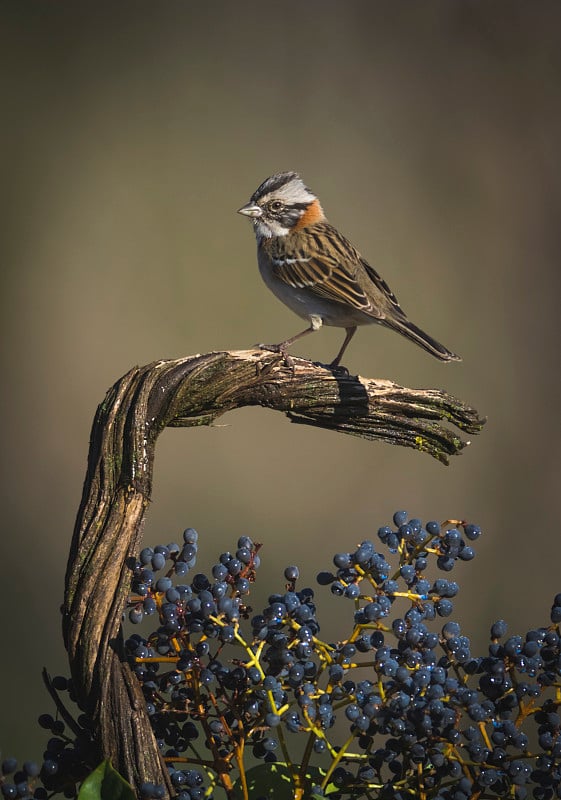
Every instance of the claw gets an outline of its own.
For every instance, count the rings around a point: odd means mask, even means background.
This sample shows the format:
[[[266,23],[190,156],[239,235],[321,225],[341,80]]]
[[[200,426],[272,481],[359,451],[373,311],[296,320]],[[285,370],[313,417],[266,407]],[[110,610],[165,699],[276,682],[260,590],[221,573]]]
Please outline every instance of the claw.
[[[284,365],[294,373],[295,369],[295,362],[288,352],[285,343],[277,344],[263,344],[261,343],[256,346],[263,350],[280,354]]]
[[[279,353],[283,353],[287,352],[283,349],[282,344],[266,344],[260,343],[254,346],[260,349],[271,352]]]
[[[338,374],[345,377],[350,375],[348,368],[344,366],[332,363],[327,366],[334,374]]]
[[[291,370],[294,375],[296,367],[294,360],[290,354],[288,352],[284,352],[283,355],[283,362],[285,366],[289,369],[291,369]]]

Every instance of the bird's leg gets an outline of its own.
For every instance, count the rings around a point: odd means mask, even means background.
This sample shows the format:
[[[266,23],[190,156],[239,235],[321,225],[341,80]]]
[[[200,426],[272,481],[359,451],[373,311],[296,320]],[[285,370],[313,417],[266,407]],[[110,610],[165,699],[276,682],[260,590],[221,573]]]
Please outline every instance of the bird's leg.
[[[357,326],[355,326],[346,328],[346,335],[342,346],[340,350],[334,360],[328,365],[332,368],[335,368],[339,366],[340,362],[345,351],[352,338],[357,330]]]
[[[309,334],[318,330],[322,325],[322,318],[313,314],[311,317],[311,323],[309,327],[297,334],[289,338],[278,344],[268,345],[264,344],[260,344],[257,346],[261,349],[282,354],[285,360],[290,367],[293,364],[289,364],[290,358],[288,354],[288,348],[299,339]]]

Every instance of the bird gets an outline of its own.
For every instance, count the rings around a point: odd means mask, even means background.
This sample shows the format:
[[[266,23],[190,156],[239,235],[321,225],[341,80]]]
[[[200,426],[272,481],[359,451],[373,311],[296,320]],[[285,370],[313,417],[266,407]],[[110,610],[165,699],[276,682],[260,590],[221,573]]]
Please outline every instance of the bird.
[[[300,338],[320,329],[324,325],[345,328],[345,336],[342,346],[329,366],[337,368],[359,325],[379,323],[403,335],[442,361],[460,361],[461,358],[409,321],[387,283],[363,257],[350,241],[328,222],[318,197],[306,186],[297,171],[276,173],[262,182],[249,201],[237,211],[251,220],[256,238],[259,271],[267,287],[295,313],[309,322],[309,327],[278,344],[259,346],[287,355],[288,348]]]

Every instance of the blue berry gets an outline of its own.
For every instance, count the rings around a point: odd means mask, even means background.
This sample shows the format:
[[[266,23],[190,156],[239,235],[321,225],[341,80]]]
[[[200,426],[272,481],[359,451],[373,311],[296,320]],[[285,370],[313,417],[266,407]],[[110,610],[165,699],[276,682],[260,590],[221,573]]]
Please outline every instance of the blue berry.
[[[138,624],[142,621],[144,616],[143,611],[141,607],[135,607],[129,611],[129,619],[132,624]]]
[[[187,528],[183,534],[183,539],[185,543],[191,544],[195,544],[198,540],[198,535],[197,531],[192,528]]]
[[[5,758],[2,762],[1,768],[3,775],[8,775],[14,773],[17,769],[17,763],[18,765],[17,759],[12,757],[8,757],[10,758]]]
[[[297,566],[287,566],[284,572],[284,576],[286,580],[292,583],[296,581],[299,577],[299,570]]]
[[[139,559],[141,564],[145,566],[151,563],[152,558],[154,554],[154,550],[150,547],[145,547],[140,553]]]
[[[468,524],[464,524],[464,532],[466,536],[469,540],[474,541],[479,538],[482,532],[480,527],[476,525]]]
[[[491,639],[498,639],[504,637],[507,631],[507,623],[503,620],[499,620],[492,624],[491,631]]]
[[[163,554],[159,552],[155,552],[152,557],[150,562],[153,570],[158,571],[164,568],[166,562],[166,558]]]

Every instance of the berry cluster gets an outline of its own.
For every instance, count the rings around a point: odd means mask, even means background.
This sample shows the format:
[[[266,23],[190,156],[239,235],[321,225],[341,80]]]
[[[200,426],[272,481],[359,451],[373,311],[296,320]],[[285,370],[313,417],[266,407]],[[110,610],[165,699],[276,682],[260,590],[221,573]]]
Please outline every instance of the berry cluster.
[[[39,726],[53,734],[48,739],[41,764],[28,760],[19,768],[15,758],[6,758],[2,761],[0,777],[0,789],[2,798],[28,800],[46,800],[54,795],[60,794],[68,798],[76,798],[81,783],[90,772],[98,757],[90,728],[91,724],[89,718],[81,713],[75,721],[58,699],[58,693],[65,692],[72,703],[76,701],[71,680],[58,676],[51,679],[44,670],[43,676],[51,695],[57,699],[57,704],[61,713],[58,717],[64,716],[66,722],[61,718],[55,718],[50,714],[41,714],[38,719]]]
[[[173,585],[172,577],[196,566],[197,536],[190,528],[184,535],[184,544],[144,549],[134,574],[131,622],[156,613],[160,625],[147,637],[133,635],[126,642],[146,697],[156,736],[170,767],[180,800],[209,796],[213,786],[228,788],[235,776],[242,797],[248,768],[243,756],[249,747],[254,759],[287,765],[296,790],[320,797],[325,795],[464,800],[473,796],[526,798],[530,786],[535,798],[561,797],[560,679],[561,667],[560,635],[561,596],[555,597],[550,626],[507,638],[504,621],[493,624],[489,653],[475,658],[458,622],[448,621],[459,585],[448,577],[429,577],[432,567],[447,576],[459,561],[471,562],[480,527],[462,522],[426,523],[396,511],[394,525],[378,529],[378,544],[365,540],[353,551],[334,555],[333,570],[319,572],[318,581],[338,597],[351,601],[352,624],[344,637],[336,643],[322,642],[313,589],[297,589],[298,568],[286,568],[284,591],[271,595],[262,613],[253,614],[246,600],[259,563],[258,546],[242,536],[235,554],[223,553],[208,576],[197,572],[188,585]],[[539,750],[530,750],[526,727],[536,722]],[[303,739],[298,759],[293,755]]]
[[[23,762],[22,768],[18,769],[18,763],[15,758],[9,757],[3,760],[1,766],[1,774],[2,796],[5,798],[24,798],[33,797],[39,800],[46,800],[48,794],[44,787],[38,787],[34,790],[33,785],[36,781],[40,772],[40,767],[36,762],[30,761]]]
[[[168,765],[177,800],[233,796],[250,800],[270,796],[272,778],[291,783],[293,797],[370,798],[439,800],[561,798],[561,594],[554,598],[549,625],[531,630],[524,636],[508,636],[504,620],[492,624],[488,653],[476,657],[458,622],[450,620],[459,585],[449,576],[459,562],[471,562],[480,528],[462,521],[425,523],[396,511],[392,525],[378,529],[377,541],[364,540],[351,552],[335,553],[331,569],[319,572],[317,581],[348,607],[350,624],[337,642],[323,641],[313,589],[299,587],[299,568],[286,567],[282,591],[271,594],[260,614],[249,607],[249,596],[260,563],[259,546],[246,536],[240,538],[234,553],[223,553],[207,574],[196,571],[199,538],[193,528],[184,531],[183,542],[144,548],[134,569],[128,615],[138,631],[127,638],[125,647],[143,691],[157,742]],[[25,798],[21,772],[10,781],[16,765],[3,763],[2,795]],[[164,788],[146,782],[141,789],[144,800],[165,796]],[[56,747],[67,757],[73,746],[58,734]],[[82,734],[82,750],[90,744],[86,733]],[[48,757],[40,771],[45,781]],[[63,762],[55,760],[60,777]]]

